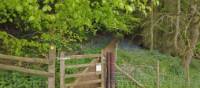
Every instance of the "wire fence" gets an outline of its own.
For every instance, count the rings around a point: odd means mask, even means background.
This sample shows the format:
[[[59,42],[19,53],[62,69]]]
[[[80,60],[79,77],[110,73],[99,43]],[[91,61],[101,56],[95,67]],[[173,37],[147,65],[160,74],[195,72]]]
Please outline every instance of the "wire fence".
[[[115,81],[116,85],[115,83],[116,88],[137,88],[137,86],[132,82],[128,79],[126,78],[128,77],[124,76],[121,72],[116,72],[115,75],[115,79],[118,79],[116,80]]]
[[[125,72],[131,76],[140,83],[144,85],[144,87],[151,88],[156,88],[156,77],[150,76],[153,75],[157,76],[156,75],[156,68],[155,70],[153,66],[139,65],[138,65],[123,64],[118,66]],[[136,84],[121,72],[117,70],[116,70],[115,74],[115,78],[116,88],[139,88]]]
[[[159,71],[156,63],[155,61],[155,64],[151,65],[143,65],[123,64],[118,66],[122,69],[122,70],[128,74],[129,74],[136,80],[140,83],[144,85],[145,88],[199,88],[200,86],[200,80],[199,76],[191,76],[190,85],[188,85],[188,81],[185,80],[184,73],[182,70],[177,71],[177,68],[171,68],[172,71],[164,71],[167,69],[160,67],[159,66]],[[116,88],[139,88],[133,81],[128,79],[122,72],[116,70],[115,73],[115,82]]]

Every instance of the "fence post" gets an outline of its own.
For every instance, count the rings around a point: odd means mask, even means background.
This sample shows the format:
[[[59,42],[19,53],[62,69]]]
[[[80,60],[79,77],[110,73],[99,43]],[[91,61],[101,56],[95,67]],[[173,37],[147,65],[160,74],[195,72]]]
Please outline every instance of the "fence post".
[[[101,52],[101,59],[102,73],[102,77],[101,75],[102,82],[101,87],[104,88],[105,88],[105,72],[106,74],[105,70],[105,66],[106,68],[105,63],[106,63],[103,50]]]
[[[110,58],[111,56],[110,61],[111,62],[110,64],[111,66],[109,67],[111,67],[110,71],[111,69],[111,88],[115,88],[115,54],[114,53],[110,53]]]
[[[48,72],[53,74],[53,76],[49,77],[48,78],[48,88],[55,88],[55,68],[56,54],[56,48],[53,46],[50,47],[49,56],[48,57],[50,65],[49,63],[48,68]]]
[[[157,64],[157,83],[156,81],[157,85],[157,88],[160,88],[160,64],[158,59]]]
[[[64,56],[64,52],[61,52],[60,58],[61,56],[60,61],[60,88],[65,88],[65,60],[61,58],[65,57]]]
[[[111,88],[111,81],[110,77],[111,79],[110,75],[111,77],[110,73],[111,74],[110,70],[111,72],[110,67],[110,53],[108,52],[106,52],[106,56],[107,64],[106,62],[107,66],[107,78],[106,82],[107,80],[106,84],[107,82],[107,87],[105,88]]]

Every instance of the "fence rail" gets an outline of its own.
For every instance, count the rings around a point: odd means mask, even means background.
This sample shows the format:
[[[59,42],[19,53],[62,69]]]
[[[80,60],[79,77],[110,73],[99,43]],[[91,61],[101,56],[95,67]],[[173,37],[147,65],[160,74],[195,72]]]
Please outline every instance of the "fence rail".
[[[67,84],[66,87],[70,87],[74,86],[85,85],[92,84],[101,83],[103,81],[99,79],[98,80],[86,81],[76,84],[71,83],[73,84]]]
[[[14,66],[8,65],[0,64],[0,69],[5,70],[16,71],[25,73],[35,75],[48,77],[51,76],[52,78],[53,74],[45,71],[35,70],[25,68],[21,67]]]
[[[100,55],[102,54],[88,54],[86,55],[72,55],[65,57],[60,58],[61,60],[65,60],[76,59],[81,59],[90,58],[95,59],[102,56]]]
[[[0,54],[0,58],[3,59],[8,60],[19,61],[23,62],[34,63],[45,64],[49,64],[49,63],[48,59],[40,58],[34,58],[22,57],[12,56],[8,55]]]
[[[95,66],[99,64],[102,64],[100,63],[95,63],[93,64],[84,64],[72,65],[66,66],[66,68],[78,68],[91,66]]]

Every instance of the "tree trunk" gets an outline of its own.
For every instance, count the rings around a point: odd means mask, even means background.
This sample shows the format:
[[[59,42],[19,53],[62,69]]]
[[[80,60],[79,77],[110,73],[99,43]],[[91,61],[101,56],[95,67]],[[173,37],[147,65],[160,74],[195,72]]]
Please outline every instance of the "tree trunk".
[[[151,8],[152,6],[151,18],[151,22],[150,35],[150,42],[151,40],[150,47],[150,51],[152,51],[154,47],[154,24],[153,26],[154,22],[153,19],[154,21],[154,14],[153,3],[152,5]]]
[[[186,52],[184,59],[183,57],[183,63],[185,71],[185,77],[188,82],[189,85],[190,83],[189,70],[189,66],[191,62],[194,55],[194,51],[193,51],[195,48],[197,44],[199,36],[199,24],[195,24],[194,28],[191,28],[190,31],[191,31],[190,34],[191,38],[190,36],[189,46],[188,44]]]
[[[198,42],[199,36],[200,20],[199,16],[197,16],[197,0],[194,0],[194,2],[192,6],[191,4],[192,8],[192,12],[191,10],[192,18],[193,19],[190,25],[190,29],[188,30],[189,34],[188,39],[188,44],[186,50],[185,55],[183,59],[183,64],[185,69],[185,73],[186,79],[188,82],[189,83],[190,83],[189,72],[189,66],[191,62],[194,55],[194,49],[195,49]]]

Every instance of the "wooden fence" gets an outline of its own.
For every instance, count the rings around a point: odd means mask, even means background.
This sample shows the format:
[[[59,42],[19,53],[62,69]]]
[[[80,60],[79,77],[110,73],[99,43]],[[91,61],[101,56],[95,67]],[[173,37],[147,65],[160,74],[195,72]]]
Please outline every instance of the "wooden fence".
[[[67,55],[67,56],[62,52],[60,56],[60,88],[115,88],[115,68],[120,71],[124,74],[140,87],[143,88],[143,85],[138,82],[125,73],[118,67],[115,65],[115,61],[117,57],[116,49],[117,45],[117,40],[115,39],[105,48],[104,48],[100,54],[96,54],[76,55]],[[0,54],[0,59],[3,60],[9,60],[15,62],[15,61],[20,62],[22,62],[34,64],[39,64],[48,65],[48,71],[35,70],[31,69],[26,69],[28,68],[12,65],[13,64],[0,63],[0,69],[7,70],[22,72],[27,74],[40,76],[47,77],[48,79],[48,88],[55,88],[55,74],[56,68],[55,70],[56,54],[56,49],[53,47],[51,47],[49,53],[48,58],[35,58],[21,57],[6,55]],[[85,59],[90,59],[92,60],[88,63],[77,64],[73,64],[65,63],[71,60],[83,60]],[[76,73],[69,73],[71,74],[66,73],[66,70],[70,68],[83,68],[85,69],[80,72]],[[76,79],[71,83],[66,82],[66,78],[67,79],[70,78]],[[156,79],[159,80],[159,79],[160,78]]]
[[[104,82],[105,84],[104,73],[104,62],[105,64],[104,57],[101,55],[103,54],[94,54],[80,55],[76,55],[66,56],[62,53],[61,52],[60,65],[60,88],[105,88]],[[78,64],[70,65],[66,64],[66,61],[72,60],[89,59],[89,58],[92,59],[91,62],[90,62],[86,64]],[[82,68],[86,69],[81,72],[72,74],[67,74],[65,73],[67,68]],[[76,80],[71,83],[67,83],[65,82],[66,78],[70,78],[74,77],[75,79]]]
[[[3,60],[8,60],[14,62],[22,62],[34,64],[39,64],[48,65],[48,71],[44,71],[31,69],[25,68],[26,67],[17,66],[10,64],[4,63],[0,63],[0,69],[4,70],[15,71],[25,73],[31,75],[35,75],[45,77],[49,78],[48,79],[48,88],[55,88],[55,65],[56,55],[56,51],[55,47],[52,46],[50,49],[49,53],[48,58],[34,58],[22,57],[12,56],[8,55],[0,54],[0,59]]]

